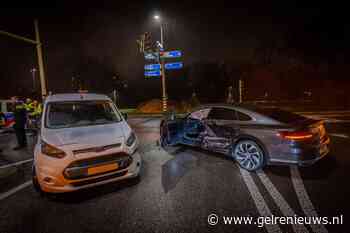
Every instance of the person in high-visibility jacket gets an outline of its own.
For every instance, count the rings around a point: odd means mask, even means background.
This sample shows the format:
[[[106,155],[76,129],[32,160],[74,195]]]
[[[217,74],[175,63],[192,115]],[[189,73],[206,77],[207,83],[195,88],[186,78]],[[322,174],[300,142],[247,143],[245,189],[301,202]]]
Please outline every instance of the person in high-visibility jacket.
[[[27,147],[27,143],[26,136],[25,127],[27,120],[27,114],[25,106],[23,102],[18,99],[19,98],[14,97],[13,99],[15,106],[14,115],[15,121],[14,128],[17,139],[18,145],[14,148],[12,149],[17,150]]]
[[[32,113],[34,111],[34,107],[33,102],[30,98],[27,98],[25,104],[24,102],[24,106],[28,114]]]
[[[31,113],[29,113],[30,116],[37,119],[41,116],[42,112],[42,107],[41,103],[40,103],[36,100],[34,100],[32,104],[33,110]]]

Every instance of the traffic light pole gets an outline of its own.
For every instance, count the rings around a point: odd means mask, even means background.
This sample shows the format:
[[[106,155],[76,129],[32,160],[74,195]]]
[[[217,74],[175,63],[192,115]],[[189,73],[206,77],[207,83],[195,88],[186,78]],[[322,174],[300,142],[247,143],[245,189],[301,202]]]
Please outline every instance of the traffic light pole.
[[[160,55],[159,56],[161,63],[161,73],[162,91],[162,108],[163,112],[167,112],[167,98],[166,85],[165,68],[164,62],[164,58],[161,58]],[[164,50],[165,47],[164,44],[163,30],[163,26],[162,23],[160,23],[161,39],[161,44]]]
[[[44,68],[43,64],[43,60],[42,51],[39,33],[38,21],[36,20],[35,19],[34,23],[36,40],[29,39],[15,34],[4,31],[0,31],[0,35],[4,35],[7,36],[20,40],[36,45],[38,61],[40,78],[41,86],[41,91],[42,97],[46,96],[47,94],[46,84]]]

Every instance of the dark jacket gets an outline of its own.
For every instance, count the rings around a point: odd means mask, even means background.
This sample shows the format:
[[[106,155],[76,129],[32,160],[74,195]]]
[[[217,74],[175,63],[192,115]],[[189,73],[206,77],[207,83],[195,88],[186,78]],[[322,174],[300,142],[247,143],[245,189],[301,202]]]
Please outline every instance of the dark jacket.
[[[25,107],[23,104],[16,104],[15,110],[14,113],[15,124],[14,127],[17,128],[24,128],[27,121],[27,115]]]

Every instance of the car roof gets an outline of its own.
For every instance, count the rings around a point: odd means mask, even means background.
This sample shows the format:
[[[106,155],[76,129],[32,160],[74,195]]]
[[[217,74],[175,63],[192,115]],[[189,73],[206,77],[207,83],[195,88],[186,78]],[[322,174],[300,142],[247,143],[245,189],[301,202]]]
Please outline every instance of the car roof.
[[[50,102],[54,102],[73,101],[85,101],[100,100],[109,101],[111,100],[108,96],[100,94],[88,93],[66,93],[64,94],[56,94],[47,96],[45,100],[46,103]]]
[[[193,111],[198,110],[205,108],[208,108],[219,107],[233,109],[247,111],[249,111],[256,112],[254,111],[260,108],[265,108],[263,107],[252,104],[240,103],[235,104],[219,103],[215,103],[213,104],[205,104],[201,105],[194,109],[195,110]]]
[[[197,111],[205,108],[209,108],[218,107],[231,109],[247,114],[251,117],[255,119],[260,119],[258,120],[266,122],[271,123],[276,123],[277,121],[268,117],[263,114],[260,113],[259,109],[279,109],[275,107],[270,107],[258,106],[253,104],[245,103],[230,104],[224,103],[216,103],[214,104],[206,104],[198,106],[197,108],[190,112],[192,112]]]

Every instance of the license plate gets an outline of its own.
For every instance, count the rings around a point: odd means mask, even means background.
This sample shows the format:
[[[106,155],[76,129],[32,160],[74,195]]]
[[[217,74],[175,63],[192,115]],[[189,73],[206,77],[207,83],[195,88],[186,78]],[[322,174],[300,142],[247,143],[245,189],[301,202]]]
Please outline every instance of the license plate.
[[[110,164],[104,165],[88,168],[88,175],[92,175],[100,173],[102,173],[118,169],[118,164],[116,163],[112,163],[114,164]]]
[[[322,155],[328,151],[328,149],[327,145],[324,145],[320,147],[319,153]]]

